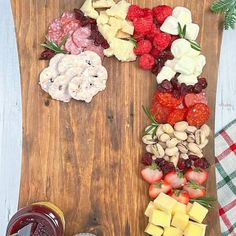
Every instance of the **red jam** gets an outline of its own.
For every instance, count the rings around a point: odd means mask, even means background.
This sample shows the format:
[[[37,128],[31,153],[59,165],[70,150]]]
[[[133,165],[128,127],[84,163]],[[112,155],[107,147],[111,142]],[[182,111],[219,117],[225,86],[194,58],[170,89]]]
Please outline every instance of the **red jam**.
[[[53,204],[48,202],[40,202],[31,205],[27,207],[21,209],[13,216],[8,225],[7,232],[6,236],[9,236],[16,233],[21,229],[27,225],[33,223],[30,236],[64,236],[65,224],[63,212]]]

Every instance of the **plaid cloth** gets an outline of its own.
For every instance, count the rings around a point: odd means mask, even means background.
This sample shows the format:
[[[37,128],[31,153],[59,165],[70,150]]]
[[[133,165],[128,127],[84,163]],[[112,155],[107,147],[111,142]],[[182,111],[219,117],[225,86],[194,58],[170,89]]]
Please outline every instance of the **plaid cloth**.
[[[218,199],[220,207],[219,211],[221,228],[222,236],[236,236],[236,120],[234,120],[222,130],[216,134],[215,139],[216,168],[216,179],[217,183]]]

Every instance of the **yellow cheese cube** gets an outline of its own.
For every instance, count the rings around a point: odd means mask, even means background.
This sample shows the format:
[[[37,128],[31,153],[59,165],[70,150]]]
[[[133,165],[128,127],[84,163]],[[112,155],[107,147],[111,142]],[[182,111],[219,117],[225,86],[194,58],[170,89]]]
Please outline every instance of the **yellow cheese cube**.
[[[116,35],[117,38],[124,39],[129,39],[130,37],[130,35],[126,33],[122,32],[124,31],[119,30]]]
[[[198,225],[194,224],[191,222],[190,221],[186,228],[184,232],[184,236],[202,236],[203,234],[203,228]]]
[[[182,236],[182,231],[181,230],[174,227],[166,227],[165,229],[164,227],[164,232],[163,236]]]
[[[91,17],[91,18],[96,19],[98,16],[99,15],[97,11],[93,8],[92,4],[92,0],[86,0],[80,9],[85,15]]]
[[[116,4],[115,3],[113,0],[97,0],[99,1],[94,1],[93,3],[93,7],[96,8],[108,8]]]
[[[189,224],[193,224],[198,226],[202,228],[202,234],[198,236],[205,236],[206,229],[207,225],[205,224],[201,224],[194,222],[190,221]]]
[[[177,201],[173,198],[164,193],[160,193],[156,199],[155,198],[154,203],[157,207],[157,208],[162,210],[168,213],[172,213],[172,212],[174,208],[177,203]]]
[[[173,215],[178,212],[186,214],[187,213],[186,209],[186,205],[182,203],[178,202],[177,203],[174,208],[172,213]]]
[[[193,204],[189,202],[186,207],[186,208],[187,214],[191,208]]]
[[[100,14],[97,19],[97,24],[107,24],[109,20],[109,18],[106,12],[105,11],[101,11]]]
[[[115,37],[118,31],[118,28],[114,27],[116,26],[111,26],[107,24],[99,24],[98,27],[99,32],[101,33],[106,40],[110,43]]]
[[[189,217],[188,215],[183,213],[179,213],[177,212],[173,217],[171,224],[173,226],[177,228],[178,228],[183,231],[186,227],[187,226],[189,221]]]
[[[110,17],[109,20],[108,24],[112,26],[115,26],[117,29],[121,29],[122,27],[122,20],[115,17]]]
[[[109,16],[113,16],[118,18],[125,19],[127,15],[128,11],[128,9],[131,4],[124,0],[122,0],[117,3],[118,4],[113,5],[110,9],[106,10],[106,11]]]
[[[151,223],[155,225],[164,227],[168,227],[170,226],[171,218],[171,214],[169,213],[164,212],[159,210],[153,209],[153,210],[150,216],[149,221]]]
[[[150,216],[152,212],[154,208],[155,210],[155,206],[153,202],[154,201],[150,201],[145,211],[145,215],[148,217],[150,217]]]
[[[190,217],[190,219],[191,219],[199,223],[203,223],[202,222],[206,216],[208,212],[208,209],[199,204],[200,203],[194,202],[188,213]]]
[[[163,229],[162,228],[149,223],[146,228],[145,230],[145,234],[146,233],[153,236],[161,236],[163,232]]]
[[[122,29],[121,27],[122,32],[132,35],[133,35],[134,31],[134,27],[132,22],[124,20],[122,23]]]

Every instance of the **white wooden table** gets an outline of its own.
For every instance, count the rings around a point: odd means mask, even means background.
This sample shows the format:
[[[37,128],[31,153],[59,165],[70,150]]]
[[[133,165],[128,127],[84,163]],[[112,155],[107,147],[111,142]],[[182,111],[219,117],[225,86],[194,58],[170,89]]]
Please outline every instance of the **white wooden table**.
[[[0,120],[0,235],[4,235],[6,225],[9,219],[16,210],[18,205],[18,195],[20,179],[20,165],[17,167],[12,164],[16,159],[20,164],[21,153],[21,105],[18,101],[21,95],[19,91],[20,89],[20,80],[17,74],[18,70],[12,69],[10,65],[5,65],[6,58],[9,57],[12,62],[17,62],[17,55],[13,52],[14,48],[15,37],[9,36],[11,32],[13,36],[14,27],[13,25],[12,14],[10,10],[10,2],[7,0],[0,0],[0,31],[1,35],[0,40]],[[231,121],[236,118],[236,100],[235,96],[236,90],[236,37],[236,30],[234,31],[225,31],[223,37],[222,50],[220,63],[219,78],[217,91],[216,108],[216,133]]]

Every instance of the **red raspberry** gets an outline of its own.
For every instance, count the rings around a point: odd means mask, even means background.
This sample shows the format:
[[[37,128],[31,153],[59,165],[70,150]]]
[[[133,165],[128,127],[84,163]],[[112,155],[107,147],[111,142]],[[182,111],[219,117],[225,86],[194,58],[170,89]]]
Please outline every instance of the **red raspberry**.
[[[136,5],[131,5],[128,10],[128,12],[127,16],[130,21],[132,21],[136,19],[137,18],[143,17],[145,12],[140,6]]]
[[[136,32],[134,32],[133,37],[138,41],[143,40],[144,39],[144,35],[140,33]]]
[[[144,8],[143,10],[144,16],[148,16],[149,15],[153,16],[153,14],[152,10],[148,8]]]
[[[153,56],[149,54],[144,54],[140,57],[139,62],[140,69],[141,68],[145,70],[147,70],[152,69],[155,64],[155,60]]]
[[[150,41],[148,40],[143,40],[139,41],[137,46],[138,47],[134,48],[134,52],[136,55],[140,55],[147,54],[151,51],[152,47],[152,45]]]
[[[158,50],[162,51],[168,47],[170,43],[171,39],[171,38],[170,34],[159,32],[161,33],[157,33],[154,38],[153,41],[154,48],[155,46]]]
[[[153,47],[150,53],[154,58],[158,58],[161,52],[161,51],[154,47]]]
[[[146,36],[147,39],[152,40],[153,40],[154,36],[158,33],[160,32],[160,28],[158,27],[153,23],[150,31]]]
[[[136,18],[133,22],[135,31],[142,34],[147,34],[151,30],[153,22],[153,19],[152,15],[147,15],[149,16],[138,18]]]
[[[168,16],[171,16],[172,14],[173,9],[169,6],[165,5],[159,5],[161,6],[154,7],[153,10],[153,14],[156,19],[160,25],[161,24],[162,24]]]

